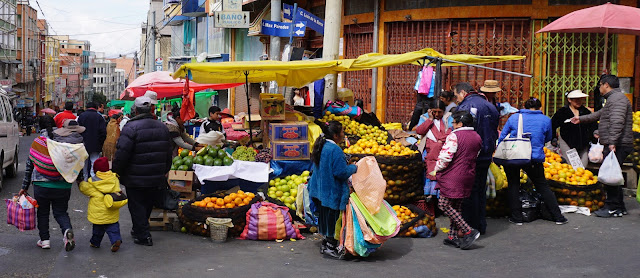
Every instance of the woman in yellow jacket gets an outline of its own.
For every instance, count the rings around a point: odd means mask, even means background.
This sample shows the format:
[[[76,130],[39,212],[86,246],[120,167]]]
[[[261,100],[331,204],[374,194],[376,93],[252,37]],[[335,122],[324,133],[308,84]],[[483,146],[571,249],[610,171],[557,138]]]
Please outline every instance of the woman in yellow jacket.
[[[93,168],[95,175],[86,182],[81,182],[79,186],[81,192],[91,198],[88,204],[88,219],[93,225],[93,234],[89,245],[94,248],[99,248],[105,232],[109,237],[111,244],[111,251],[114,252],[118,251],[122,242],[119,225],[119,209],[127,203],[127,196],[121,191],[119,180],[115,173],[111,172],[109,168],[109,163],[107,157],[101,157],[94,162]]]

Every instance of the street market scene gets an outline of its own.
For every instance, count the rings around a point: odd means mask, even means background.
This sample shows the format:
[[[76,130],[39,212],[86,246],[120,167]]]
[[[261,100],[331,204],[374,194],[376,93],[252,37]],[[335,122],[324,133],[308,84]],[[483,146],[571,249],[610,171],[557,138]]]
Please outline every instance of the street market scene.
[[[0,79],[0,196],[3,201],[0,217],[7,222],[0,226],[0,277],[180,277],[185,275],[243,277],[345,277],[421,276],[520,277],[637,277],[640,220],[640,23],[640,4],[634,1],[564,0],[460,1],[318,0],[180,0],[114,1],[1,0],[3,37]]]

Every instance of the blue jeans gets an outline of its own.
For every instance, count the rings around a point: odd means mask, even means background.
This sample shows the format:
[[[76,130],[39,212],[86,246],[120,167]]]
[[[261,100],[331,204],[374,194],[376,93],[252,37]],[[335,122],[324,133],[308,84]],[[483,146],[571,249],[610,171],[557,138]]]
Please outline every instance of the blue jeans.
[[[50,240],[49,227],[49,217],[50,211],[53,211],[53,215],[56,221],[59,225],[63,234],[68,229],[72,228],[69,216],[67,212],[69,199],[70,199],[71,189],[59,189],[43,187],[34,184],[34,197],[38,203],[39,207],[37,209],[37,223],[39,234],[41,240]]]
[[[105,233],[107,234],[112,245],[117,241],[122,239],[120,232],[119,222],[109,224],[93,224],[93,232],[92,237],[89,242],[95,246],[99,247],[103,238]]]
[[[92,168],[93,167],[93,163],[99,158],[100,158],[100,153],[98,152],[91,152],[93,153],[89,153],[89,158],[85,161],[85,165],[83,170],[84,180],[85,181],[86,181],[91,177],[95,175],[95,174]]]

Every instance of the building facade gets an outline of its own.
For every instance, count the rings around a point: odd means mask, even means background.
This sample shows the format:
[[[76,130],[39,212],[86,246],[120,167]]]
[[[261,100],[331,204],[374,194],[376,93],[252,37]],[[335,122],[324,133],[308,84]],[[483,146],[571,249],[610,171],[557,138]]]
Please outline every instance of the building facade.
[[[142,33],[140,42],[139,65],[147,72],[161,70],[168,70],[169,57],[171,56],[172,47],[171,42],[172,33],[170,28],[166,28],[163,20],[164,16],[163,8],[167,0],[150,0],[146,23],[143,23],[141,29]],[[155,46],[155,53],[149,53],[150,45],[152,42]],[[153,31],[155,34],[155,41],[151,42],[151,35]],[[159,58],[161,60],[160,64],[156,64],[155,59]],[[196,0],[192,0],[192,2],[197,2]],[[157,23],[154,26],[153,22]],[[155,18],[153,17],[155,11]]]
[[[545,114],[550,115],[565,104],[564,93],[576,89],[591,93],[601,73],[602,65],[606,64],[612,73],[624,79],[638,81],[635,70],[636,37],[622,35],[610,35],[609,58],[604,62],[604,34],[534,34],[540,29],[553,20],[573,11],[608,2],[604,0],[513,0],[497,1],[482,0],[472,1],[401,1],[379,0],[379,24],[374,25],[374,0],[349,0],[344,2],[342,24],[342,53],[344,58],[352,58],[373,51],[375,45],[380,53],[397,54],[429,47],[446,54],[503,55],[526,55],[526,60],[489,64],[490,67],[531,74],[533,79],[465,66],[446,68],[443,75],[443,89],[448,90],[458,82],[469,82],[478,89],[486,78],[499,80],[503,91],[497,95],[499,102],[509,101],[511,105],[518,106],[531,96],[542,99]],[[419,67],[406,65],[378,69],[377,84],[372,84],[372,71],[344,73],[342,77],[342,86],[353,90],[357,99],[370,103],[372,88],[376,90],[377,101],[374,105],[378,116],[388,122],[404,122],[408,120],[415,104],[416,94],[413,88]],[[621,0],[609,2],[636,7],[636,1]],[[324,7],[324,1],[315,0],[313,6]],[[379,39],[374,42],[374,32]]]
[[[33,114],[34,99],[39,98],[38,85],[41,81],[40,69],[41,63],[40,61],[41,53],[40,31],[37,25],[37,13],[35,9],[29,5],[29,1],[17,1],[17,48],[17,60],[21,62],[18,66],[19,71],[16,75],[16,79],[17,85],[13,91],[19,96],[16,103],[16,108],[25,108]]]
[[[17,59],[17,32],[16,13],[17,4],[16,0],[0,0],[0,80],[0,84],[4,90],[8,92],[10,96],[16,96],[12,91],[13,86],[16,84],[16,73],[20,63]]]
[[[53,99],[60,99],[61,90],[60,85],[60,41],[53,37],[47,36],[45,43],[45,49],[46,53],[45,58],[45,83],[43,92],[44,96],[44,102],[46,107],[53,105],[58,107],[59,103],[53,103]]]
[[[124,69],[116,69],[116,63],[110,60],[105,58],[105,54],[100,52],[96,52],[95,65],[93,77],[93,85],[94,93],[100,93],[104,95],[108,101],[118,99],[120,95],[124,90],[125,77],[125,73]]]

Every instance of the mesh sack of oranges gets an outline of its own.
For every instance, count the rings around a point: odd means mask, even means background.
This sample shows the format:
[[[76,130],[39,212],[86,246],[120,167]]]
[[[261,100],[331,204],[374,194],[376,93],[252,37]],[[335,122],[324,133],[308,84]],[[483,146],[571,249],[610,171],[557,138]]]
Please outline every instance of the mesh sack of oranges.
[[[414,205],[409,204],[405,206],[396,205],[392,206],[392,207],[401,223],[401,227],[397,235],[398,236],[406,236],[410,237],[418,235],[416,231],[412,229],[419,221],[425,217],[426,213]]]
[[[402,157],[375,156],[376,160],[387,185],[383,199],[392,204],[402,204],[411,203],[417,200],[424,195],[424,180],[425,176],[424,169],[424,162],[419,154]],[[351,155],[350,162],[356,162],[368,155],[357,154]]]
[[[198,197],[195,201],[189,202],[182,207],[182,212],[187,220],[204,223],[208,217],[221,218],[231,218],[234,225],[230,233],[241,232],[244,227],[245,217],[246,212],[250,209],[250,205],[256,202],[260,201],[260,197],[250,192],[243,192],[241,189],[231,193],[227,192],[218,192]]]

